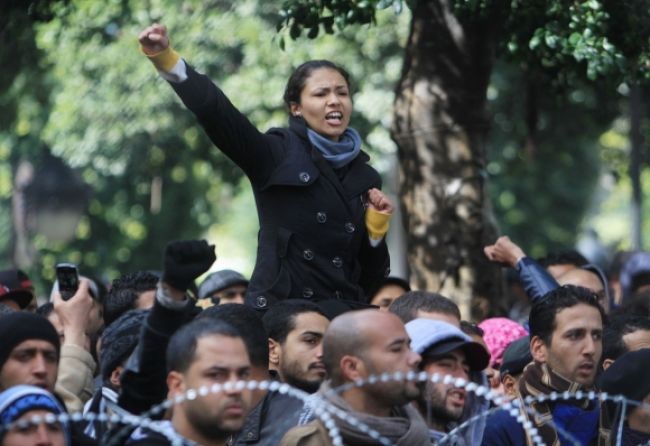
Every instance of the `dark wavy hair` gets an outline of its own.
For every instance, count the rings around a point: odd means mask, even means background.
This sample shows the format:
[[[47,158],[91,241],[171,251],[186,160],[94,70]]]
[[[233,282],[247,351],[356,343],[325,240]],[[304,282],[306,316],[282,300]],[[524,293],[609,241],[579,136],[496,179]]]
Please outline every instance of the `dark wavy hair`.
[[[310,60],[297,67],[288,79],[283,97],[285,103],[290,109],[291,103],[300,103],[300,99],[301,93],[308,79],[315,70],[323,68],[333,69],[341,74],[345,80],[349,89],[351,89],[350,74],[341,66],[328,60]]]

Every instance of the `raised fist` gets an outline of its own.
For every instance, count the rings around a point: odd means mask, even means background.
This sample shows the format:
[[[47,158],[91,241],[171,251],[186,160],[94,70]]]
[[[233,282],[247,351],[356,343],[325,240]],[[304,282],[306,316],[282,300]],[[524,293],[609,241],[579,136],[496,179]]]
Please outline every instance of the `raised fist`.
[[[216,259],[215,249],[215,245],[210,245],[204,240],[182,240],[169,242],[165,249],[162,281],[167,284],[180,291],[186,291],[194,281],[198,277],[209,269]]]

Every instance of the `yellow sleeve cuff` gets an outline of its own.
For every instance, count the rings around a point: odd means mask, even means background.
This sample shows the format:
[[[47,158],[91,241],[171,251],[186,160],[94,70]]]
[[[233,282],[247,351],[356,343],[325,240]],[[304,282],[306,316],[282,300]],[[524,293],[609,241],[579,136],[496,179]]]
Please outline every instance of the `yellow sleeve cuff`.
[[[169,72],[176,65],[180,59],[179,54],[169,45],[165,50],[152,54],[148,54],[140,47],[141,51],[145,54],[158,70],[165,72]]]
[[[366,209],[365,218],[365,224],[370,238],[374,240],[381,240],[388,231],[391,214],[382,213],[370,207]]]

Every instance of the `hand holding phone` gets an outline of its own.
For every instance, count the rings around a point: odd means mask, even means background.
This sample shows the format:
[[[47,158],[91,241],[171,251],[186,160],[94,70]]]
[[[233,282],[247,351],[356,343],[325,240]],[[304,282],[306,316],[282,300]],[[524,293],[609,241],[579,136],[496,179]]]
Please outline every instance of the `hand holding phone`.
[[[56,265],[56,275],[60,293],[63,300],[69,300],[77,291],[79,284],[79,277],[76,265],[69,263],[60,263]]]

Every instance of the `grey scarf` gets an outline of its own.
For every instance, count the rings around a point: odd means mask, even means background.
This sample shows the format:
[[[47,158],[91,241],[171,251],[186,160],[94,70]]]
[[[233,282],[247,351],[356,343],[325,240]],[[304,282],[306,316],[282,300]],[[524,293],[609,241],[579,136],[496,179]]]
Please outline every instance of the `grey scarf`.
[[[350,423],[349,419],[355,419],[366,426],[375,431],[395,445],[400,446],[426,446],[431,445],[427,426],[417,411],[409,405],[393,408],[394,416],[386,417],[379,417],[354,411],[340,395],[331,391],[330,382],[325,380],[317,395],[350,415],[344,419],[334,417],[336,424],[340,431],[344,444],[352,446],[380,445],[379,441],[372,438],[357,427]]]

